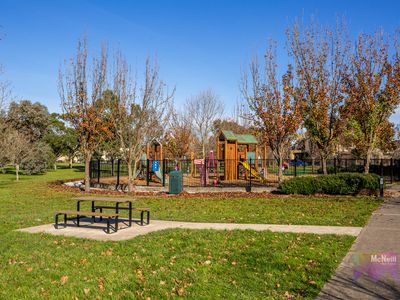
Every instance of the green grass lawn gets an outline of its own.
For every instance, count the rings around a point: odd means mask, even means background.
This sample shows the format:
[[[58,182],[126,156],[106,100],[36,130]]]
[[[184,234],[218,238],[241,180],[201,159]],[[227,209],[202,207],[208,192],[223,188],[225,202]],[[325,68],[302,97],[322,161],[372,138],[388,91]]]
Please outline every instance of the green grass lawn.
[[[82,177],[82,169],[63,169],[36,176],[22,176],[21,182],[15,182],[12,174],[0,174],[0,299],[85,299],[122,299],[143,298],[160,299],[180,296],[195,299],[237,298],[244,299],[261,299],[314,298],[335,269],[354,241],[353,237],[328,235],[292,234],[248,231],[170,230],[158,232],[121,242],[106,242],[15,232],[14,229],[53,222],[53,214],[57,209],[74,207],[75,203],[67,200],[77,194],[57,191],[48,188],[47,182],[51,180]],[[343,225],[362,225],[379,202],[372,198],[289,198],[254,198],[232,199],[204,198],[200,199],[166,198],[138,200],[137,205],[151,206],[153,218],[176,220],[227,222]]]
[[[174,198],[142,199],[135,201],[135,206],[143,206],[150,207],[154,217],[159,219],[204,222],[251,223],[286,224],[316,225],[361,226],[365,225],[372,211],[376,209],[382,201],[374,197],[294,197],[256,198]]]

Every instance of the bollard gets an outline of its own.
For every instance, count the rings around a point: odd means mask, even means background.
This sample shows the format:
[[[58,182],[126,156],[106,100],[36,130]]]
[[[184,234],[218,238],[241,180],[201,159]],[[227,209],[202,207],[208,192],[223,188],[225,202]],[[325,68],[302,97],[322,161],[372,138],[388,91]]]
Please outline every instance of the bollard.
[[[380,178],[380,197],[383,198],[384,196],[384,180],[382,175]]]

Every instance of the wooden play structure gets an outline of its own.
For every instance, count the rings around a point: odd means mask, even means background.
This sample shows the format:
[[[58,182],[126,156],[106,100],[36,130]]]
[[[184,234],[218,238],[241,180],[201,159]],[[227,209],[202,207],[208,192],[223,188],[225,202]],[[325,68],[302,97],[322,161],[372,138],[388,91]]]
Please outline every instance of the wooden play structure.
[[[216,145],[217,151],[216,156],[219,161],[224,161],[225,166],[222,180],[235,180],[239,179],[239,165],[241,165],[247,170],[252,172],[253,176],[258,177],[256,167],[258,164],[258,142],[255,136],[251,134],[237,134],[232,131],[222,130],[217,137]],[[266,149],[264,149],[263,154],[265,157],[266,153]],[[263,165],[266,160],[263,158]],[[252,167],[249,167],[251,163]]]
[[[158,140],[154,139],[153,141],[147,144],[146,149],[146,155],[147,159],[152,160],[157,160],[161,161],[164,159],[163,146]]]

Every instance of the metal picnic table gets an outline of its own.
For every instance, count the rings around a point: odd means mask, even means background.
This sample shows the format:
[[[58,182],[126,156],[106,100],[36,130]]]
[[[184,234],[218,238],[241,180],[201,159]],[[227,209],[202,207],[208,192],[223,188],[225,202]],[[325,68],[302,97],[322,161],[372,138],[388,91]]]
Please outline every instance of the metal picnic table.
[[[115,209],[115,213],[118,214],[120,209],[121,210],[128,210],[129,218],[129,227],[133,226],[132,225],[132,202],[136,200],[135,199],[123,198],[119,198],[97,197],[87,196],[83,197],[80,197],[71,199],[77,201],[77,211],[80,211],[80,206],[81,202],[91,202],[91,208],[94,213],[96,209],[100,209],[101,213],[103,208],[114,209]],[[110,202],[115,204],[115,206],[107,205],[95,205],[95,202],[101,202],[103,203]],[[125,204],[123,203],[127,203],[129,207],[121,207],[120,204]],[[116,223],[117,225],[115,226],[118,226],[118,222]],[[118,221],[118,216],[117,219]]]

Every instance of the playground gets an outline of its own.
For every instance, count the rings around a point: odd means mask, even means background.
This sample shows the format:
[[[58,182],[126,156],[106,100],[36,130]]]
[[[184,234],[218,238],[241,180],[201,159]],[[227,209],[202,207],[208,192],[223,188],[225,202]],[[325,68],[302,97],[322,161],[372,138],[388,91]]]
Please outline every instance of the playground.
[[[232,131],[222,130],[216,137],[214,149],[209,151],[204,158],[191,152],[190,157],[178,158],[172,158],[168,149],[168,145],[162,141],[155,140],[143,146],[143,151],[140,161],[137,163],[134,182],[135,186],[164,187],[169,185],[169,179],[171,171],[180,171],[182,175],[182,187],[249,187],[256,186],[266,187],[275,186],[278,182],[279,168],[276,159],[272,158],[266,145],[260,143],[253,134],[238,134]],[[91,182],[92,186],[110,189],[126,190],[128,182],[128,167],[122,159],[107,160],[99,159],[91,162],[90,168]],[[316,176],[322,174],[321,163],[320,159],[304,159],[298,151],[288,150],[289,157],[283,161],[282,172],[284,180],[299,176]],[[395,178],[400,178],[400,161],[385,159],[371,160],[370,172],[384,176],[386,182],[394,182]],[[363,172],[364,160],[350,159],[340,159],[334,158],[327,161],[328,173],[353,172]]]
[[[278,171],[275,160],[267,158],[267,145],[260,146],[255,136],[251,134],[238,134],[223,129],[217,137],[215,150],[210,150],[205,158],[198,157],[192,152],[190,158],[176,159],[167,157],[168,146],[157,140],[154,140],[146,145],[141,159],[136,168],[135,185],[153,186],[168,185],[170,171],[181,171],[183,176],[183,185],[192,187],[209,186],[221,187],[226,186],[247,186],[251,180],[251,185],[264,185],[275,182]],[[128,181],[127,166],[121,160],[101,161],[92,161],[91,168],[91,177],[93,182],[112,185],[125,185]],[[288,176],[291,173],[287,169]]]

